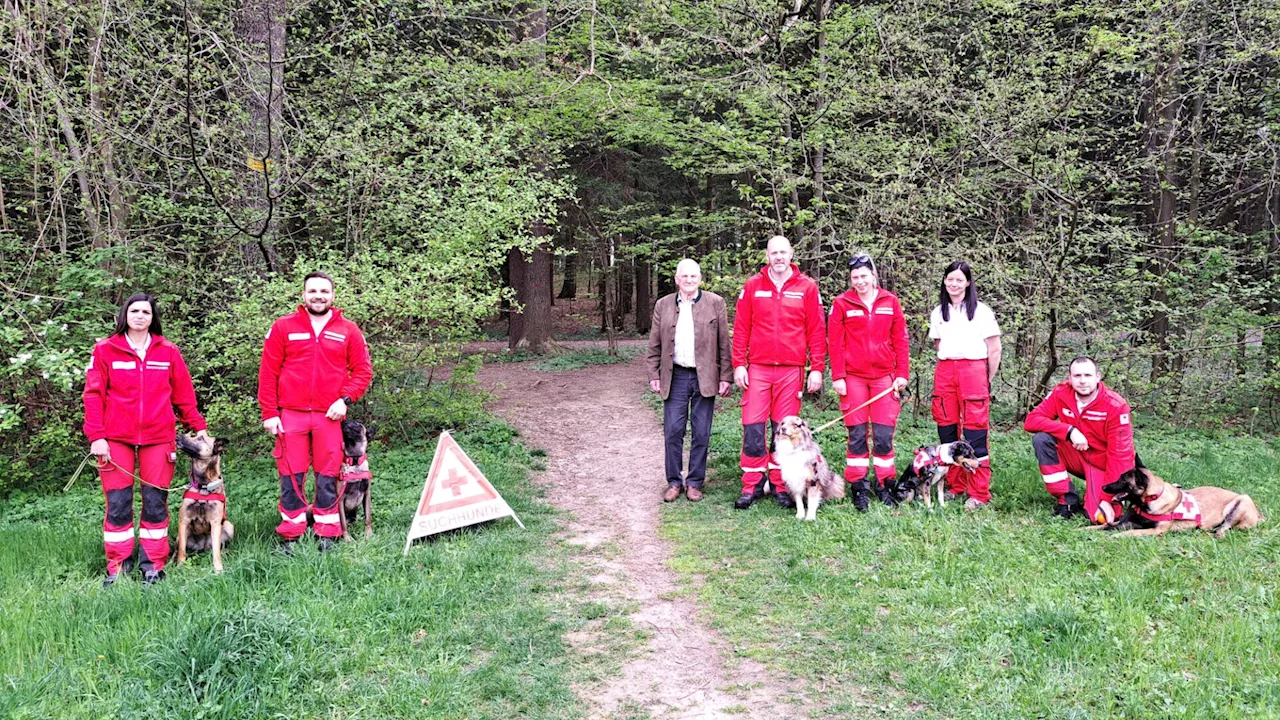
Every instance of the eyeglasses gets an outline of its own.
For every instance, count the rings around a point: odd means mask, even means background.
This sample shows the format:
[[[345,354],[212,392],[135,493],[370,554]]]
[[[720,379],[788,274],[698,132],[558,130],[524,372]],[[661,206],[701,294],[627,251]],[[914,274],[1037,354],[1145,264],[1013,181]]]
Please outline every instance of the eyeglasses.
[[[874,263],[870,255],[865,253],[860,253],[850,258],[849,263],[849,268],[866,267],[873,267]]]

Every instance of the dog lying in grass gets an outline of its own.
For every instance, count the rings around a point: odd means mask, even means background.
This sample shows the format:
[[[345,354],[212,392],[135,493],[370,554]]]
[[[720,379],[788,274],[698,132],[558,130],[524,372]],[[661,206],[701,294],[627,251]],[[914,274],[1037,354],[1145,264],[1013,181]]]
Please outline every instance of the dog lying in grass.
[[[1180,486],[1165,481],[1146,468],[1134,468],[1124,473],[1115,481],[1104,486],[1103,491],[1116,496],[1122,496],[1132,502],[1138,517],[1155,523],[1154,527],[1127,530],[1119,534],[1126,536],[1160,535],[1170,531],[1179,531],[1200,528],[1212,533],[1215,538],[1222,538],[1230,528],[1248,529],[1257,525],[1264,519],[1249,496],[1209,485],[1184,491]]]
[[[177,564],[185,563],[188,553],[211,551],[214,573],[223,572],[222,549],[234,536],[234,526],[226,517],[226,499],[224,481],[220,466],[221,455],[226,445],[226,440],[212,438],[204,439],[193,436],[178,436],[177,447],[191,459],[191,480],[182,500],[179,512]]]
[[[796,505],[796,519],[811,521],[816,520],[816,510],[821,501],[844,498],[844,480],[831,472],[807,423],[797,416],[788,416],[782,420],[775,435],[775,445],[774,460],[780,465],[782,478]]]
[[[347,420],[342,423],[344,450],[344,461],[340,473],[341,496],[340,520],[344,540],[353,540],[348,530],[348,524],[355,521],[362,507],[365,518],[365,537],[371,537],[373,533],[370,506],[371,475],[367,457],[368,442],[372,439],[373,431],[358,421]]]
[[[942,481],[951,466],[958,465],[972,473],[978,466],[979,462],[971,445],[963,440],[931,446],[920,446],[913,457],[912,463],[886,489],[886,496],[893,506],[910,502],[914,499],[922,499],[927,508],[932,508],[931,492],[935,487],[940,507],[945,507],[945,487]]]

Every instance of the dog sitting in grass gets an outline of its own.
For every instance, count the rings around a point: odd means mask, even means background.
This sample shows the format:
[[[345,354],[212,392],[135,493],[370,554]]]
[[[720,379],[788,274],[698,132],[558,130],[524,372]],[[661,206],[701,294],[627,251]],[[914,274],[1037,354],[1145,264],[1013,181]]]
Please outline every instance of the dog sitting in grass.
[[[340,519],[344,541],[353,540],[348,530],[348,524],[356,520],[362,507],[365,518],[365,537],[371,537],[373,533],[370,507],[371,503],[370,496],[371,475],[367,457],[368,444],[373,435],[372,430],[358,421],[346,420],[342,423],[344,450],[344,460],[340,475],[341,498]]]
[[[905,504],[917,498],[923,500],[926,507],[932,509],[931,492],[936,486],[939,506],[945,508],[945,488],[942,482],[951,466],[958,465],[971,473],[977,468],[979,462],[971,445],[963,440],[931,446],[920,446],[913,457],[912,463],[886,489],[886,495],[891,505]]]
[[[1145,521],[1154,522],[1154,527],[1127,530],[1119,534],[1126,536],[1160,535],[1170,531],[1178,531],[1202,528],[1220,539],[1232,528],[1248,529],[1257,525],[1264,520],[1250,496],[1209,485],[1184,491],[1180,486],[1165,481],[1146,468],[1135,468],[1125,472],[1115,481],[1104,486],[1104,491],[1115,496],[1124,496],[1133,504],[1135,513]]]
[[[183,496],[179,512],[177,564],[185,563],[188,553],[211,551],[214,573],[221,573],[223,569],[221,550],[234,536],[234,526],[226,517],[226,499],[224,481],[220,465],[221,456],[226,444],[226,440],[210,438],[206,439],[184,435],[177,438],[177,446],[191,461],[190,483]]]
[[[775,449],[773,457],[781,469],[781,476],[796,505],[796,520],[815,521],[817,506],[823,501],[843,498],[845,492],[843,479],[834,475],[830,470],[807,423],[797,416],[788,416],[782,420],[775,434]]]

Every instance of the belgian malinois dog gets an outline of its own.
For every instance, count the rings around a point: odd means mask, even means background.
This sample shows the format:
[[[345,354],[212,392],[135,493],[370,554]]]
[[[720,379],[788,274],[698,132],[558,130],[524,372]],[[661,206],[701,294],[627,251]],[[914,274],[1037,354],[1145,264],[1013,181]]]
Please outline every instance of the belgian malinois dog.
[[[223,569],[221,550],[233,537],[234,525],[226,519],[226,494],[220,464],[221,455],[226,445],[226,440],[210,438],[206,440],[192,436],[178,436],[177,447],[192,460],[191,479],[182,501],[179,513],[177,564],[185,562],[188,553],[211,551],[214,573],[221,573]]]
[[[1115,481],[1104,486],[1103,491],[1115,495],[1126,495],[1133,503],[1135,513],[1142,518],[1155,523],[1154,527],[1128,530],[1119,534],[1126,536],[1160,535],[1167,532],[1201,528],[1221,539],[1231,527],[1246,529],[1258,525],[1264,519],[1249,496],[1221,488],[1208,486],[1184,490],[1179,486],[1165,481],[1146,468],[1134,468],[1124,473]]]

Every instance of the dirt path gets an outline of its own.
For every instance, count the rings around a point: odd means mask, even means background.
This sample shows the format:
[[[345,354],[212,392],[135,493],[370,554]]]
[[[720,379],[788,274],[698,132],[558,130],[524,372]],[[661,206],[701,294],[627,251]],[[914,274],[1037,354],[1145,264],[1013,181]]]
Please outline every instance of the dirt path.
[[[596,366],[563,373],[536,373],[526,363],[485,365],[478,378],[497,397],[491,408],[521,431],[525,441],[548,452],[547,469],[541,476],[551,503],[573,513],[564,530],[569,542],[591,549],[608,542],[620,550],[615,553],[589,553],[588,562],[594,564],[593,595],[637,610],[630,616],[635,627],[650,630],[650,638],[640,653],[624,666],[622,676],[582,691],[591,718],[618,718],[642,711],[655,718],[782,718],[803,716],[800,707],[774,699],[775,690],[762,684],[763,666],[749,659],[732,659],[728,646],[701,622],[696,604],[685,597],[672,597],[679,587],[668,565],[672,549],[658,537],[663,480],[661,424],[642,400],[646,380],[642,357],[626,365]]]

